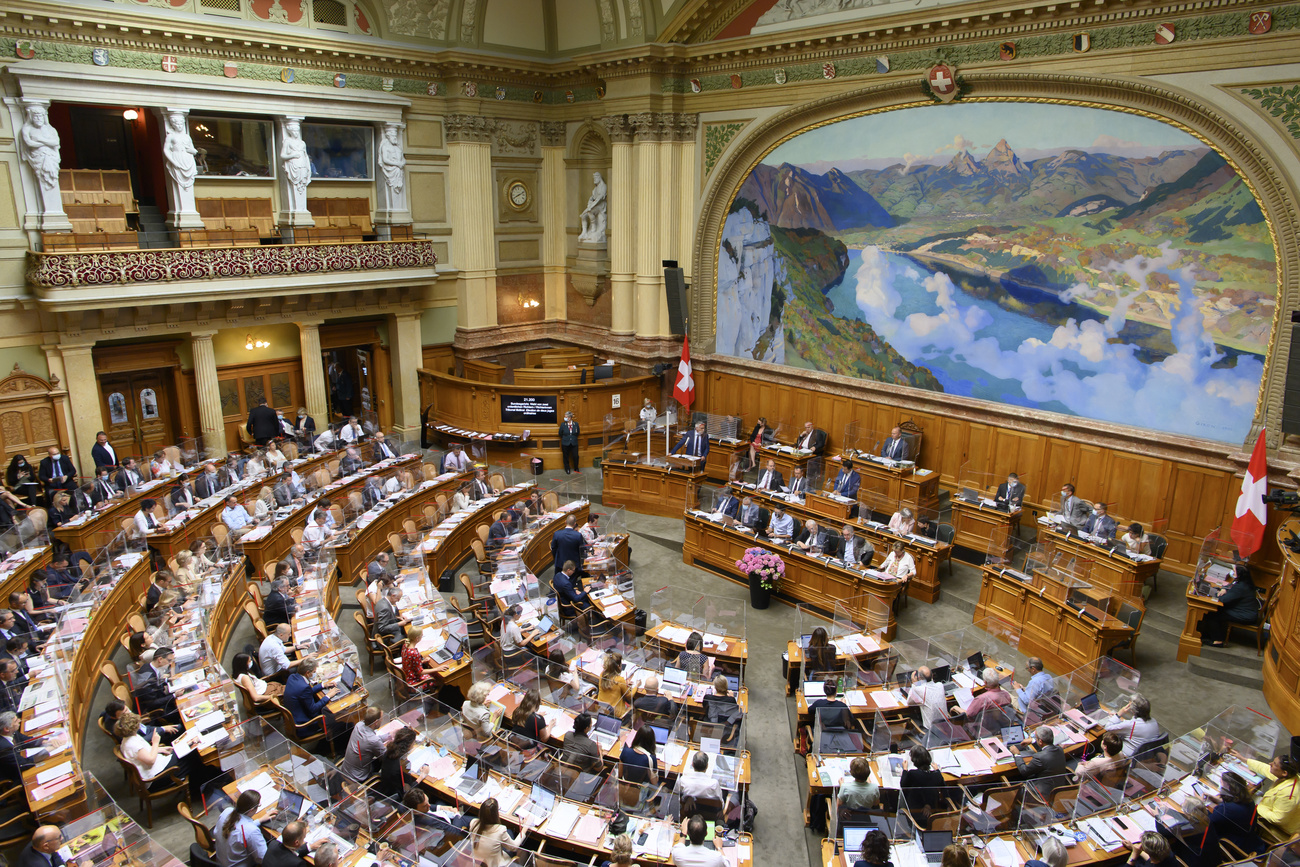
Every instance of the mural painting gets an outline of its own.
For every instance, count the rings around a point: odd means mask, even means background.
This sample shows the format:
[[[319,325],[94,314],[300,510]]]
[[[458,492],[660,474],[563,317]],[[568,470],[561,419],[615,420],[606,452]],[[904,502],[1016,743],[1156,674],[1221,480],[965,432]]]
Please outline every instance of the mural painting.
[[[1219,441],[1242,442],[1252,421],[1276,305],[1276,263],[1268,226],[1248,186],[1218,152],[1179,128],[1145,117],[1085,106],[986,102],[903,109],[849,118],[799,133],[776,147],[753,168],[736,194],[722,232],[718,264],[716,352]]]

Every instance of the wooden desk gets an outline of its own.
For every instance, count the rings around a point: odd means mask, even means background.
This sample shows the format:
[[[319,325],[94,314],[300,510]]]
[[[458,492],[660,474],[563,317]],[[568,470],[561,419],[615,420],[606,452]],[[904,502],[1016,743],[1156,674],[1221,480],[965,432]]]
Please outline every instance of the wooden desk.
[[[1185,590],[1187,608],[1184,625],[1180,638],[1176,657],[1179,662],[1187,662],[1189,657],[1193,655],[1199,656],[1203,647],[1199,628],[1199,624],[1207,613],[1219,610],[1222,606],[1218,599],[1197,595],[1194,591],[1196,581],[1189,581]]]
[[[1075,574],[1083,580],[1110,588],[1122,596],[1140,597],[1142,588],[1148,579],[1160,569],[1161,561],[1157,559],[1139,562],[1086,541],[1075,535],[1068,536],[1039,519],[1038,526],[1040,540],[1052,543],[1054,552],[1070,558],[1090,562],[1088,570],[1075,570]]]
[[[952,497],[949,501],[952,507],[951,522],[954,529],[954,542],[959,546],[1006,560],[1012,555],[1012,536],[1019,533],[1021,511],[1009,512],[977,503],[972,503],[958,497]]]
[[[686,472],[646,464],[607,462],[602,464],[603,486],[603,500],[606,505],[620,505],[633,512],[674,518],[697,504],[699,486],[706,474],[701,470]]]
[[[1041,657],[1049,669],[1066,672],[1091,663],[1131,636],[1134,631],[1121,621],[1106,613],[1093,610],[1098,619],[1087,616],[1045,591],[1041,576],[1035,576],[1032,582],[1024,582],[1010,574],[1005,575],[986,565],[982,570],[982,588],[974,614],[974,622],[989,616],[1003,621],[1019,633],[1019,651]]]
[[[5,560],[0,566],[0,599],[5,600],[6,604],[10,594],[14,592],[27,592],[30,579],[35,571],[49,567],[51,560],[51,546],[44,545],[39,547],[21,549]]]
[[[506,490],[501,496],[489,501],[480,501],[472,512],[452,528],[448,534],[436,540],[432,534],[439,529],[434,528],[421,544],[429,576],[441,576],[444,572],[458,568],[465,560],[473,555],[472,542],[479,539],[476,528],[481,523],[492,523],[495,513],[525,499],[536,486],[535,482],[529,481]]]
[[[799,688],[799,679],[804,659],[804,652],[801,644],[793,639],[787,643],[787,650],[783,659],[783,675],[787,682],[787,694],[794,694]],[[866,647],[865,652],[852,654],[854,658],[864,667],[869,667],[878,656],[889,649],[889,643],[877,639],[873,636],[859,631],[851,635]],[[844,660],[848,658],[837,647],[836,660]]]
[[[916,510],[938,511],[940,473],[911,465],[889,465],[855,454],[850,454],[854,468],[860,474],[859,502],[878,511],[895,511],[901,506],[908,506]],[[828,459],[826,473],[832,481],[838,473],[845,456],[840,455]]]
[[[705,642],[704,652],[718,660],[738,665],[748,664],[748,647],[746,638],[729,635],[724,635],[723,647]],[[686,649],[684,641],[673,641],[664,637],[665,630],[676,627],[696,631],[692,628],[673,621],[663,621],[647,631],[644,637],[646,641],[655,641],[675,653],[680,653]]]
[[[450,497],[462,482],[473,477],[469,472],[452,476],[440,482],[435,482],[408,492],[376,516],[364,527],[352,529],[351,539],[342,544],[330,546],[336,557],[340,575],[349,580],[357,576],[378,553],[389,549],[388,536],[392,533],[403,533],[404,520],[422,518],[424,506],[436,504],[436,498],[440,494]]]
[[[779,589],[781,595],[800,603],[807,603],[828,611],[838,602],[848,601],[863,607],[850,611],[871,629],[884,628],[886,638],[892,639],[895,629],[893,606],[901,583],[882,580],[842,565],[821,560],[688,513],[685,518],[685,539],[683,549],[683,561],[689,565],[701,565],[747,588],[748,578],[737,575],[735,564],[749,547],[758,547],[781,556],[786,566],[785,578]],[[885,622],[874,622],[879,615],[865,611],[865,594],[879,600],[882,610],[888,612]]]
[[[742,442],[733,443],[710,437],[710,449],[703,468],[706,478],[720,483],[724,483],[732,479],[733,469],[738,469],[738,465],[741,459],[747,455],[749,447],[747,442]],[[674,438],[673,444],[677,443]]]

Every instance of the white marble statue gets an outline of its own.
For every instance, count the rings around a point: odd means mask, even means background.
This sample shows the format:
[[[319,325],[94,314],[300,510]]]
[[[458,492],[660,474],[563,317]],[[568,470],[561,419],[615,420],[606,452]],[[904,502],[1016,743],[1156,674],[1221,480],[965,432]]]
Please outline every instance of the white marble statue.
[[[382,140],[379,147],[378,163],[383,175],[383,180],[390,194],[395,197],[402,193],[404,185],[404,170],[406,162],[399,138],[398,125],[389,123],[385,127]]]
[[[287,182],[286,187],[288,195],[287,210],[295,212],[307,211],[307,187],[311,181],[312,169],[306,146],[301,137],[300,124],[296,121],[289,121],[284,124],[284,139],[280,152],[281,166]]]
[[[593,189],[589,197],[586,207],[580,214],[581,230],[579,237],[579,243],[603,244],[606,240],[607,210],[607,188],[600,172],[593,172]]]
[[[20,131],[23,159],[30,167],[37,181],[41,198],[41,214],[63,214],[59,186],[60,158],[60,138],[56,129],[49,124],[47,109],[42,105],[27,105],[26,110],[26,120]]]
[[[198,171],[196,157],[198,152],[188,132],[186,111],[168,111],[167,116],[164,155],[168,177],[168,185],[172,211],[177,214],[196,212],[194,186]]]

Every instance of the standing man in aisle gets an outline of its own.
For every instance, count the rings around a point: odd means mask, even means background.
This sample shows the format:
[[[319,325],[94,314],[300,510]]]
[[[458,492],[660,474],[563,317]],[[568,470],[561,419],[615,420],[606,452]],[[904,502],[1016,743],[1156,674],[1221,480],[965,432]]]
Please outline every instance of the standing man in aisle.
[[[274,410],[269,407],[266,399],[264,396],[258,400],[258,405],[250,410],[246,426],[246,430],[258,446],[264,446],[280,434],[280,423]]]
[[[571,470],[581,473],[579,445],[580,429],[573,417],[572,412],[566,412],[559,428],[559,433],[564,469],[566,474],[570,474]]]

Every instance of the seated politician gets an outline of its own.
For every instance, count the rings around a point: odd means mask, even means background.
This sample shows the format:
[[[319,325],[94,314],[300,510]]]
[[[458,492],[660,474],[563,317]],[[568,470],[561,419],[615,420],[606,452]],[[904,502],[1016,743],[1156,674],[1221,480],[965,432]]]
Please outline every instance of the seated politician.
[[[1112,540],[1117,530],[1115,520],[1107,514],[1107,505],[1101,501],[1094,505],[1093,511],[1086,519],[1081,529],[1085,533],[1099,537],[1104,540]]]

